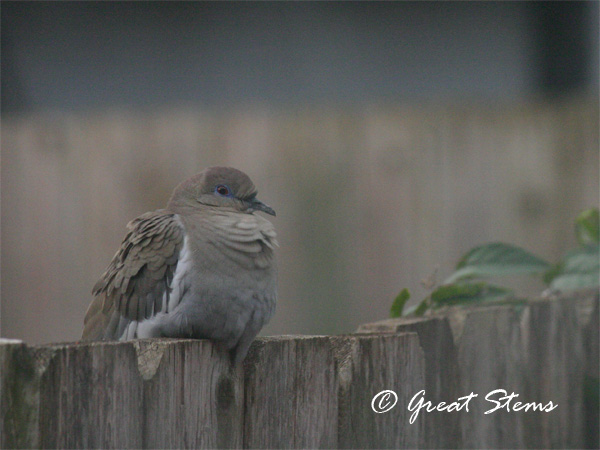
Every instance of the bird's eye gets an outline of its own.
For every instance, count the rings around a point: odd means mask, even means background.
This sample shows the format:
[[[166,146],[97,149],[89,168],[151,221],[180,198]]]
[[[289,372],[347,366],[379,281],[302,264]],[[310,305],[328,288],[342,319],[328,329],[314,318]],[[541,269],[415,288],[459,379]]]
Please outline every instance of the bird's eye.
[[[231,196],[231,192],[229,188],[227,186],[223,185],[220,185],[215,188],[215,192],[220,195],[223,196],[227,197]]]

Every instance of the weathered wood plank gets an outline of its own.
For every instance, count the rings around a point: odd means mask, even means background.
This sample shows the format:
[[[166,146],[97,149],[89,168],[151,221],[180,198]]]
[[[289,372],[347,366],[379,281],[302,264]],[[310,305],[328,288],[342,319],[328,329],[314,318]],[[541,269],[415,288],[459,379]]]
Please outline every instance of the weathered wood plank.
[[[74,345],[68,344],[35,348],[40,380],[39,403],[39,447],[44,448],[141,448],[143,443],[143,395],[142,380],[138,373],[136,353],[133,344],[112,342]]]
[[[243,402],[243,380],[241,368],[233,369],[228,353],[217,349],[209,340],[144,340],[135,343],[141,363],[141,371],[144,378],[144,393],[143,404],[145,419],[140,426],[144,429],[143,448],[240,448],[242,444]]]
[[[337,401],[338,381],[335,369],[335,361],[330,340],[325,337],[284,336],[275,338],[263,338],[256,341],[252,346],[245,364],[245,423],[244,448],[335,448],[337,444]]]
[[[581,447],[586,443],[592,449],[598,432],[583,424],[597,415],[597,403],[584,408],[583,390],[585,371],[597,377],[597,345],[598,321],[593,312],[598,303],[598,292],[582,295],[577,293],[569,294],[563,298],[531,301],[521,306],[494,306],[466,308],[451,308],[431,317],[390,319],[360,326],[358,333],[393,333],[416,330],[425,353],[428,392],[433,403],[447,401],[443,391],[456,393],[454,399],[472,392],[479,396],[469,403],[470,411],[453,414],[432,412],[426,414],[425,430],[434,429],[433,423],[441,430],[457,426],[461,436],[451,438],[445,445],[442,436],[432,436],[426,432],[426,444],[428,448],[453,446],[452,441],[467,448],[498,447],[534,447],[557,448],[566,446]],[[497,389],[505,389],[509,395],[513,392],[520,395],[511,401],[511,407],[517,402],[540,402],[545,406],[549,401],[561,405],[550,413],[542,412],[507,411],[505,407],[489,414],[483,414],[494,407],[495,403],[485,400],[485,395]],[[457,385],[453,386],[451,381],[454,376]],[[500,394],[491,397],[499,401]]]
[[[455,334],[460,382],[459,389],[461,396],[473,393],[479,395],[470,404],[469,412],[461,411],[460,416],[460,429],[462,433],[462,443],[465,448],[523,448],[525,444],[523,436],[523,412],[517,413],[501,410],[488,414],[484,413],[494,407],[494,403],[485,400],[486,395],[494,390],[505,389],[509,395],[514,392],[520,395],[519,400],[526,396],[523,373],[526,362],[523,346],[519,314],[510,307],[491,307],[458,312],[454,320],[461,323],[455,325]],[[545,413],[532,413],[537,415],[535,420],[540,420]],[[503,395],[499,394],[493,397],[497,399]],[[535,397],[528,400],[543,400]],[[547,397],[546,401],[553,400]]]
[[[357,336],[338,338],[337,349],[338,370],[340,382],[339,401],[339,448],[415,448],[422,447],[424,442],[424,424],[422,415],[413,424],[409,424],[409,412],[406,407],[415,393],[425,388],[425,367],[424,356],[415,332],[395,335],[377,336]],[[390,411],[383,413],[375,413],[371,407],[374,396],[385,390],[392,390],[399,396],[396,406]]]
[[[30,350],[23,342],[16,340],[0,339],[0,448],[35,448],[40,446],[37,432],[39,395],[36,377],[34,360]]]
[[[526,384],[528,388],[525,395],[530,398],[545,402],[550,400],[559,405],[552,413],[536,418],[525,414],[525,444],[530,447],[559,448],[582,448],[584,444],[583,414],[584,410],[583,399],[586,364],[583,343],[585,328],[579,321],[577,310],[577,302],[574,298],[540,302],[530,302],[528,309],[530,313],[523,325],[528,334],[526,341]]]
[[[600,396],[598,392],[600,384],[600,327],[599,294],[596,290],[596,292],[587,296],[591,303],[591,312],[584,316],[582,321],[585,326],[584,337],[584,346],[586,366],[586,372],[584,384],[584,421],[585,445],[586,448],[596,449],[600,448]]]
[[[427,398],[450,403],[464,394],[458,395],[458,377],[457,360],[453,337],[447,318],[443,317],[415,317],[417,318],[391,319],[360,326],[357,333],[397,333],[416,332],[425,357],[425,386]],[[438,448],[461,447],[461,436],[459,424],[459,414],[450,414],[438,411],[433,411],[426,414],[422,414],[424,423],[424,441],[423,446],[427,448]]]

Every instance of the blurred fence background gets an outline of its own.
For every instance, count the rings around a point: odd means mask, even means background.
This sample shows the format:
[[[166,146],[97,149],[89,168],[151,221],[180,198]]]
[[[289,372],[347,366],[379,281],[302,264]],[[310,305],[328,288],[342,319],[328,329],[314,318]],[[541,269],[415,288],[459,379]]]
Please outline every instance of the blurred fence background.
[[[91,115],[36,116],[2,121],[2,335],[38,342],[78,339],[91,288],[118,247],[128,221],[145,211],[164,207],[173,187],[181,180],[207,166],[217,164],[233,165],[251,174],[262,198],[279,212],[273,220],[279,233],[280,297],[278,312],[265,333],[331,333],[352,331],[360,323],[386,317],[392,299],[401,288],[408,287],[417,297],[425,291],[420,282],[438,268],[437,281],[449,274],[460,255],[476,244],[498,239],[520,245],[552,261],[573,245],[573,219],[581,209],[598,204],[598,102],[579,98],[566,101],[494,107],[472,104],[353,108],[344,110],[311,108],[280,112],[257,108],[221,112],[173,110],[145,114],[107,113]]]
[[[476,244],[499,239],[523,246],[552,261],[573,244],[572,220],[580,210],[598,204],[598,2],[2,2],[1,336],[23,339],[30,343],[78,339],[91,288],[117,249],[129,220],[146,211],[164,207],[175,184],[212,164],[230,164],[247,172],[259,188],[261,197],[278,211],[274,222],[279,234],[280,298],[277,314],[263,333],[334,333],[354,330],[358,324],[387,317],[390,303],[399,290],[408,286],[415,300],[427,293],[420,280],[443,280],[463,253]],[[530,296],[544,287],[530,284]]]

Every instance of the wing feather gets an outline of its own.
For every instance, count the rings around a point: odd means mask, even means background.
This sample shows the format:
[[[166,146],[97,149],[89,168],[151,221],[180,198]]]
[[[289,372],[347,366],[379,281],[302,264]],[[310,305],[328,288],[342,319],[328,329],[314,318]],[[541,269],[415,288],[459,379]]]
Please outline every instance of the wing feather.
[[[83,338],[96,339],[100,336],[118,338],[125,331],[124,324],[116,315],[127,321],[140,321],[150,318],[163,308],[163,296],[169,296],[170,285],[177,266],[179,255],[184,244],[184,227],[176,215],[166,210],[159,210],[142,215],[127,224],[128,232],[120,247],[106,270],[94,287],[92,292],[95,297],[87,311],[84,326]]]

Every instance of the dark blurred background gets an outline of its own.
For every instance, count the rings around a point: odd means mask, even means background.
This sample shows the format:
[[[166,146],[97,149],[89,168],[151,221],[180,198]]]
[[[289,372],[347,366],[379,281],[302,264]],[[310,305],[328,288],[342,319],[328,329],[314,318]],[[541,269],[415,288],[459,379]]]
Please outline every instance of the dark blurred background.
[[[351,332],[360,323],[387,317],[392,299],[401,288],[409,287],[416,299],[428,292],[420,281],[436,273],[437,283],[450,273],[458,257],[472,246],[495,239],[522,245],[553,261],[572,245],[572,220],[579,210],[598,204],[598,132],[599,2],[1,2],[2,219],[1,335],[36,342],[77,339],[92,287],[122,240],[126,222],[145,211],[163,207],[177,182],[211,164],[229,164],[246,171],[258,186],[263,200],[276,207],[280,246],[280,304],[266,334]]]
[[[11,2],[2,2],[2,112],[29,112],[41,109],[77,111],[118,106],[141,108],[177,104],[221,106],[253,101],[290,105],[330,102],[338,103],[453,98],[504,100],[531,94],[558,94],[581,90],[598,91],[598,2]]]

